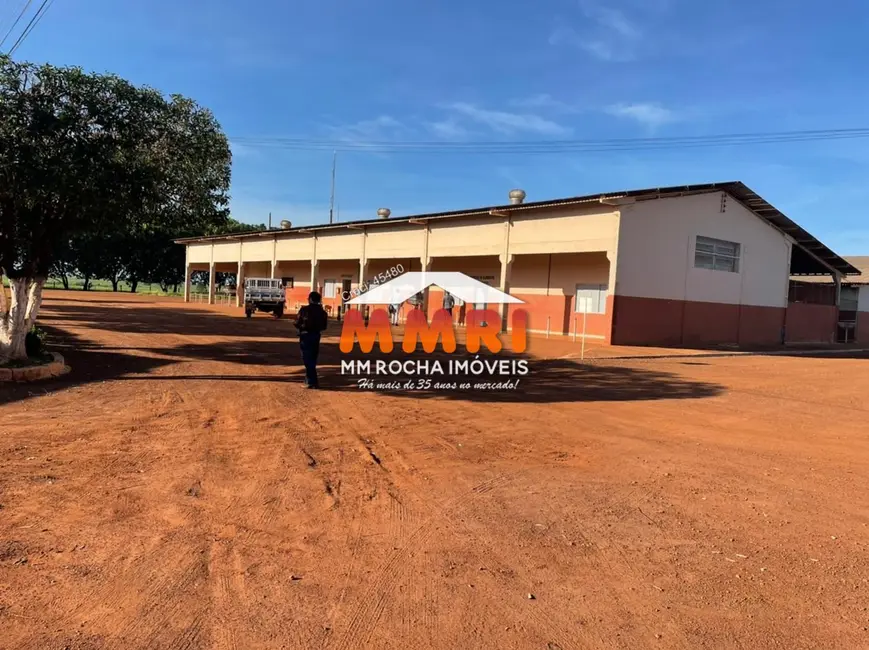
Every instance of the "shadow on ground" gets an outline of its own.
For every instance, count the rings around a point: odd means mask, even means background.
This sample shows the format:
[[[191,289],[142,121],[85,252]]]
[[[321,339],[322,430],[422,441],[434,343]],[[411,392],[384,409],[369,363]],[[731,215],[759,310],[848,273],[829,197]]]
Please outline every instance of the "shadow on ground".
[[[337,341],[324,341],[321,345],[319,374],[322,387],[327,390],[361,392],[358,379],[369,378],[376,382],[415,382],[429,378],[432,385],[427,389],[411,390],[381,390],[397,397],[491,402],[557,403],[562,402],[679,399],[694,399],[714,396],[724,392],[720,385],[684,379],[671,373],[607,365],[600,362],[585,365],[572,361],[538,359],[505,351],[497,355],[486,354],[472,355],[461,345],[453,355],[440,352],[426,354],[420,349],[408,355],[399,349],[388,355],[378,353],[345,355],[339,351]],[[289,380],[302,382],[304,375],[297,344],[288,345],[246,340],[227,345],[188,344],[168,349],[150,351],[187,360],[203,360],[244,365],[290,366]],[[375,375],[371,373],[352,376],[342,373],[341,362],[351,359],[370,362],[373,369],[379,359],[387,363],[408,361],[428,363],[431,369],[437,360],[446,373],[421,375],[403,374]],[[489,362],[526,360],[530,374],[505,376],[488,374],[448,374],[450,359],[471,361],[476,356]],[[434,384],[501,383],[509,380],[519,382],[514,389],[434,389]],[[231,376],[224,374],[212,377],[196,376],[176,377],[172,379],[214,379],[224,381],[288,381],[287,377],[244,375]]]
[[[82,385],[118,379],[125,375],[147,373],[155,369],[175,362],[169,359],[141,356],[110,349],[105,349],[83,340],[69,332],[40,322],[40,326],[46,331],[51,349],[63,355],[67,364],[73,368],[72,372],[64,376],[31,383],[20,383],[6,382],[0,383],[0,405],[6,404]]]
[[[96,301],[84,305],[51,304],[39,318],[40,323],[52,324],[73,321],[79,326],[91,329],[140,334],[176,334],[196,336],[245,337],[284,337],[296,333],[289,318],[276,319],[271,315],[260,314],[250,319],[244,318],[240,310],[228,308],[226,313],[186,307],[183,302],[176,306],[160,306],[147,303]]]

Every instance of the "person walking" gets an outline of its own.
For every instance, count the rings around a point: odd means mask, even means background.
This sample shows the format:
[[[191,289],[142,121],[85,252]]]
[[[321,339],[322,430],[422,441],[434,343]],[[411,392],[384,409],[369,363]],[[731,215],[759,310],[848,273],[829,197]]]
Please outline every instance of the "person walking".
[[[321,334],[327,327],[327,315],[321,303],[323,299],[318,292],[314,291],[308,295],[308,305],[302,307],[298,312],[294,325],[299,331],[301,353],[305,369],[305,387],[311,389],[318,389],[319,385],[316,366],[318,359]]]
[[[455,299],[449,292],[445,292],[443,299],[443,308],[452,316],[455,303]]]
[[[399,304],[391,304],[388,306],[388,310],[390,317],[390,323],[394,326],[398,326],[399,324],[400,309],[401,305]]]

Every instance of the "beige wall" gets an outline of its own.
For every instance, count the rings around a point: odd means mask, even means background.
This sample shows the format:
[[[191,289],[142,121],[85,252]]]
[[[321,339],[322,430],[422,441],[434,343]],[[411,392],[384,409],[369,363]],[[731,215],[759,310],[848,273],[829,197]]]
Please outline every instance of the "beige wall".
[[[645,201],[622,207],[620,225],[616,285],[616,294],[627,296],[778,307],[786,307],[789,272],[790,246],[786,237],[743,207],[732,197],[727,196],[725,212],[721,213],[721,192],[700,195]],[[694,248],[697,235],[739,243],[741,248],[739,274],[694,268]]]
[[[520,255],[515,257],[511,273],[510,292],[516,294],[561,295],[574,296],[577,284],[598,284],[607,285],[609,277],[609,263],[605,252],[543,255]]]
[[[302,260],[309,261],[313,259],[314,255],[314,237],[311,235],[296,235],[286,238],[278,238],[276,248],[276,259],[288,261],[293,260]]]
[[[430,228],[428,252],[430,257],[478,255],[498,255],[503,251],[505,236],[505,219],[501,217],[490,217],[465,220],[459,222],[451,221],[430,221]]]
[[[187,247],[188,262],[191,264],[199,264],[203,263],[207,265],[211,263],[211,256],[212,246],[209,242],[205,244],[192,244]]]
[[[409,224],[400,226],[390,227],[378,226],[367,231],[365,250],[367,259],[392,259],[421,258],[424,252],[425,232],[425,226],[420,224]]]
[[[348,230],[317,235],[316,254],[318,260],[360,259],[363,253],[363,234],[361,230]]]
[[[271,277],[271,262],[246,262],[244,266],[244,274],[246,278],[267,278]]]
[[[222,242],[214,244],[214,256],[213,258],[215,262],[238,262],[240,253],[239,241],[232,241],[230,242]]]
[[[283,261],[277,263],[275,273],[275,278],[289,277],[293,278],[295,287],[301,286],[310,287],[311,271],[311,265],[309,261]]]
[[[470,276],[478,277],[483,276],[493,277],[496,288],[500,279],[500,262],[498,257],[493,255],[487,256],[453,256],[436,258],[432,260],[431,272],[444,272],[455,271],[463,273]]]
[[[510,251],[515,254],[580,252],[615,250],[618,233],[618,213],[611,207],[596,203],[592,205],[570,206],[553,210],[547,210],[546,217],[514,215],[510,238]]]
[[[273,256],[275,243],[274,238],[270,237],[268,239],[258,240],[247,239],[243,241],[243,258],[245,262],[254,261],[266,261],[271,262]]]

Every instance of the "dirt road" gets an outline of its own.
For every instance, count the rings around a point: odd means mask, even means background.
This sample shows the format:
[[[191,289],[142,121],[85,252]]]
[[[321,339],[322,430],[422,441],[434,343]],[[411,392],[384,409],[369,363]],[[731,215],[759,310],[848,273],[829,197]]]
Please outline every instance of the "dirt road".
[[[675,358],[578,364],[569,359],[532,359],[532,374],[517,392],[380,394],[351,388],[327,367],[323,381],[337,389],[305,392],[290,322],[261,317],[248,321],[233,312],[112,294],[54,293],[47,298],[43,321],[74,370],[64,379],[26,386],[0,386],[0,647],[34,649],[228,649],[281,648],[376,649],[775,648],[869,648],[869,359],[787,357]],[[325,340],[324,364],[338,362],[337,341]]]

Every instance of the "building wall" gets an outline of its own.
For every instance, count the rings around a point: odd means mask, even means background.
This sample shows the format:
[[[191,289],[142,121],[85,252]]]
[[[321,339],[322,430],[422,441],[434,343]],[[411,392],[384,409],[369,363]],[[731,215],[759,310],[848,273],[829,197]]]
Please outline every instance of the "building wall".
[[[830,343],[835,341],[838,316],[838,307],[831,305],[824,305],[804,303],[790,303],[787,308],[786,323],[787,342],[804,343]]]
[[[211,259],[212,247],[211,243],[205,243],[201,244],[191,244],[187,246],[187,255],[188,263],[193,264],[211,264]]]
[[[710,344],[774,344],[780,342],[787,303],[790,256],[790,243],[786,237],[753,214],[731,197],[725,196],[723,212],[721,192],[640,202],[621,209],[614,309],[613,343],[625,344],[705,345]],[[740,247],[739,271],[735,273],[694,268],[695,243],[698,235],[738,243]]]
[[[245,262],[271,262],[275,251],[275,239],[271,237],[260,240],[242,240],[242,254]]]
[[[214,262],[234,262],[237,264],[240,259],[241,250],[239,241],[232,241],[228,242],[221,242],[213,244],[213,258]]]
[[[277,239],[276,246],[276,259],[280,261],[290,261],[294,260],[309,261],[314,258],[314,236],[300,234],[287,237],[282,237]]]
[[[428,251],[430,258],[448,256],[453,257],[471,255],[475,256],[488,255],[497,255],[503,252],[506,232],[504,217],[488,217],[463,220],[459,223],[455,221],[430,221],[430,229]],[[371,237],[377,237],[377,233],[372,230]]]
[[[529,317],[529,330],[562,334],[582,333],[584,314],[576,314],[576,284],[609,285],[609,262],[605,252],[600,251],[592,253],[577,253],[542,255],[517,255],[514,259],[511,275],[510,293],[526,303],[519,308],[527,309]],[[607,302],[606,314],[588,314],[585,326],[586,336],[590,337],[609,339],[612,299]]]
[[[518,213],[514,215],[510,236],[510,249],[512,254],[536,254],[588,252],[614,250],[617,245],[619,215],[612,207],[597,202],[547,210],[544,219],[539,212],[535,215]]]

